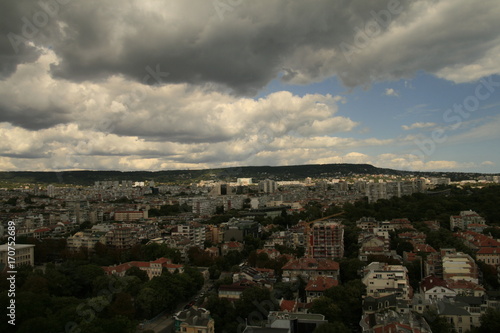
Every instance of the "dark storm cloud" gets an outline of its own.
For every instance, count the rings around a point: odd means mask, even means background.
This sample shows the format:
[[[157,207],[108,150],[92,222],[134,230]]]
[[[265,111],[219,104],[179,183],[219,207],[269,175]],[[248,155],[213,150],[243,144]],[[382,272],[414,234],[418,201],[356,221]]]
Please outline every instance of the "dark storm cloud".
[[[0,12],[2,15],[0,22],[0,79],[6,78],[14,72],[19,64],[36,61],[41,53],[32,45],[26,42],[30,39],[23,36],[23,31],[30,37],[35,35],[29,34],[31,32],[27,25],[26,21],[32,11],[32,7],[35,2],[27,0],[21,0],[17,1],[0,1]]]
[[[153,84],[186,82],[195,84],[209,82],[221,83],[240,93],[252,94],[276,76],[283,68],[289,57],[304,47],[331,49],[352,33],[351,24],[363,21],[371,11],[385,6],[387,1],[315,1],[313,5],[309,2],[283,1],[245,1],[219,16],[216,7],[217,2],[207,1],[158,2],[136,1],[88,1],[73,1],[61,7],[56,18],[44,28],[43,43],[51,46],[62,61],[51,68],[54,76],[71,80],[95,80],[113,74],[121,74],[147,84]],[[303,62],[301,70],[314,73],[316,65],[309,67]]]
[[[13,125],[22,127],[29,130],[37,130],[50,128],[56,125],[69,122],[69,115],[66,110],[59,107],[54,106],[44,109],[40,109],[32,107],[12,108],[6,107],[0,102],[0,122],[7,122]]]
[[[461,67],[477,63],[487,68],[498,40],[500,25],[498,5],[494,0],[475,2],[466,1],[400,0],[353,1],[343,0],[290,1],[286,0],[220,1],[195,0],[185,1],[150,1],[46,0],[40,3],[58,4],[57,8],[39,28],[32,40],[36,45],[53,48],[60,61],[51,67],[51,75],[77,82],[86,80],[95,81],[114,75],[121,75],[148,85],[171,83],[203,84],[209,82],[221,84],[240,94],[253,95],[282,71],[282,79],[293,84],[304,84],[338,74],[344,84],[351,87],[377,81],[411,76],[420,69],[457,81],[471,79],[471,73],[453,74],[454,66]],[[4,17],[1,28],[3,38],[0,42],[1,73],[4,77],[13,72],[19,63],[34,61],[38,56],[36,49],[28,43],[17,44],[18,53],[13,52],[12,44],[6,36],[10,33],[21,35],[26,20],[36,24],[35,15],[42,10],[39,1],[3,1],[0,5]]]

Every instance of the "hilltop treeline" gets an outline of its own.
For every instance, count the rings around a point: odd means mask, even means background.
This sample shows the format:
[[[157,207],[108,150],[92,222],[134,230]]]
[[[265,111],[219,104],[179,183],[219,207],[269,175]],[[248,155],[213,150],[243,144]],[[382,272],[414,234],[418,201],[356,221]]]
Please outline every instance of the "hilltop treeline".
[[[482,175],[478,173],[442,172],[425,172],[405,171],[382,168],[367,164],[324,164],[318,165],[272,166],[252,166],[196,170],[137,171],[122,172],[118,171],[70,171],[48,172],[21,171],[17,172],[0,172],[0,183],[72,184],[77,185],[91,185],[96,181],[102,181],[109,180],[114,181],[129,180],[133,181],[152,180],[163,183],[183,183],[188,184],[194,181],[211,179],[227,181],[233,181],[237,178],[253,178],[257,180],[268,178],[279,180],[290,180],[303,179],[307,177],[318,178],[345,177],[352,175],[381,175],[436,177],[448,177],[453,181],[476,178]]]
[[[436,196],[422,193],[418,193],[400,198],[395,197],[387,200],[380,200],[374,203],[370,203],[366,200],[359,201],[353,204],[344,205],[345,217],[354,222],[364,216],[369,216],[374,217],[378,220],[385,220],[404,217],[409,219],[413,222],[428,220],[437,220],[445,227],[449,227],[449,221],[450,215],[457,215],[460,211],[469,210],[475,211],[486,219],[487,224],[500,226],[500,186],[495,185],[482,188],[470,188],[460,189],[454,188],[450,189],[449,194]]]

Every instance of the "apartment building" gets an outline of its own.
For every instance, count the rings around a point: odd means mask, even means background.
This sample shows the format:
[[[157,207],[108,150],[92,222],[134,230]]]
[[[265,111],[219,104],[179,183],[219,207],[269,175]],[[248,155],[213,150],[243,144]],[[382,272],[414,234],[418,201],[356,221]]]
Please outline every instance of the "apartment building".
[[[181,311],[174,315],[174,332],[197,333],[211,333],[215,332],[215,323],[213,318],[211,318],[209,311],[203,308],[200,308],[193,306],[194,307]]]
[[[17,267],[23,265],[27,265],[34,266],[34,251],[35,245],[29,244],[17,244],[10,248],[7,243],[0,246],[0,267],[9,268],[6,266],[10,263],[13,263]],[[14,262],[9,262],[9,257],[15,258]],[[15,249],[14,253],[8,253],[13,248]]]
[[[413,292],[409,282],[408,272],[407,268],[401,265],[388,265],[387,263],[371,262],[364,270],[364,277],[362,281],[367,287],[367,296],[377,297],[386,296],[395,293],[398,299],[408,300],[412,298]]]
[[[331,277],[337,280],[339,279],[339,263],[329,259],[301,258],[297,259],[292,259],[287,262],[283,267],[283,281],[296,280],[299,275],[306,280],[314,278],[318,276],[326,276]]]
[[[206,227],[200,223],[194,222],[182,224],[176,226],[176,230],[172,232],[172,237],[180,236],[189,239],[191,243],[191,246],[196,246],[204,249],[204,243],[206,239]]]
[[[321,221],[314,224],[309,230],[307,237],[307,256],[314,258],[326,258],[330,259],[337,258],[342,258],[344,255],[344,227],[340,222],[330,221]]]
[[[97,243],[106,244],[106,232],[101,232],[89,230],[83,230],[85,231],[80,231],[71,236],[67,238],[67,248],[69,251],[76,252],[80,250],[81,248],[85,248],[92,251]]]
[[[464,229],[468,229],[468,225],[486,225],[485,219],[475,212],[471,210],[467,211],[461,211],[459,215],[455,216],[450,216],[450,229],[454,231],[454,228]]]

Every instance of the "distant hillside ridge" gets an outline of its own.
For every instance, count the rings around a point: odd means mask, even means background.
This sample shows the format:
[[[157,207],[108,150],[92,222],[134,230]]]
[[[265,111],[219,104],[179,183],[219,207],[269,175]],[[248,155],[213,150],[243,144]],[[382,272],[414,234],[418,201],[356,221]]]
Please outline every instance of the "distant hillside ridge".
[[[35,171],[8,171],[0,172],[0,182],[7,183],[62,184],[87,185],[93,185],[95,181],[103,181],[107,180],[116,181],[128,180],[137,181],[153,180],[160,183],[187,183],[207,180],[234,181],[238,178],[252,178],[256,181],[268,178],[276,180],[301,180],[307,177],[316,178],[339,178],[357,175],[376,175],[380,174],[400,176],[447,177],[454,181],[474,178],[483,175],[479,173],[449,172],[429,172],[407,171],[384,168],[379,168],[369,164],[343,164],[322,164],[279,166],[249,166],[192,170],[135,171],[94,171],[90,170],[49,172]]]

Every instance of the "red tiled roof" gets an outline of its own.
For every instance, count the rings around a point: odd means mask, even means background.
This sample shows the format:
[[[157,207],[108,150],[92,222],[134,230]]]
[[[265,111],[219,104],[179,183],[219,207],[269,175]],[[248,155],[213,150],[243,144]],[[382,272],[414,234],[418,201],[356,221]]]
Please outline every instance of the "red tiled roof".
[[[339,263],[329,259],[325,259],[303,258],[298,258],[300,259],[291,260],[283,266],[283,270],[339,270]]]
[[[306,291],[324,291],[338,285],[338,280],[335,279],[330,277],[319,276],[314,279],[309,280],[307,285],[305,288]]]
[[[460,289],[479,290],[485,290],[482,286],[470,281],[462,280],[447,280],[448,288],[453,289]]]
[[[426,277],[421,281],[420,286],[421,288],[424,292],[436,286],[440,286],[447,287],[448,285],[446,281],[438,277],[432,275]]]
[[[246,279],[245,279],[242,280],[234,283],[230,285],[222,285],[219,287],[219,291],[242,291],[258,284],[254,282]]]
[[[150,267],[150,263],[148,262],[143,262],[136,261],[128,263],[132,266],[139,267]]]
[[[482,247],[475,253],[478,254],[500,254],[500,248],[498,247]]]
[[[280,252],[278,250],[274,249],[259,249],[255,252],[258,254],[262,253],[271,254],[278,254],[279,256]]]
[[[427,244],[423,244],[415,243],[413,244],[414,248],[414,251],[419,252],[429,253],[433,253],[437,252],[433,247]]]
[[[36,233],[45,232],[51,231],[51,229],[49,228],[40,228],[33,231]]]
[[[232,241],[229,242],[225,244],[228,248],[238,248],[242,246],[243,244],[238,242]]]
[[[280,311],[294,312],[295,311],[297,306],[297,302],[293,300],[282,300],[280,304]]]

